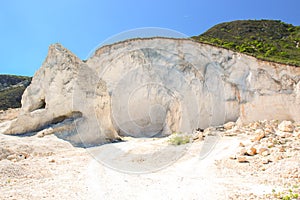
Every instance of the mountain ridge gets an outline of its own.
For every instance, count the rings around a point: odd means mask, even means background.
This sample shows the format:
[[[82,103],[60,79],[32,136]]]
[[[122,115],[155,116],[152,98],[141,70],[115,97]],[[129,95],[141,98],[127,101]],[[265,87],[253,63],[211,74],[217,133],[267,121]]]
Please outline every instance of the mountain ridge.
[[[232,50],[238,52],[250,55],[262,60],[284,64],[300,66],[300,26],[294,26],[294,25],[285,23],[279,20],[264,20],[239,20],[228,22],[223,22],[212,27],[205,32],[197,36],[193,36],[192,38],[199,42],[205,43]]]

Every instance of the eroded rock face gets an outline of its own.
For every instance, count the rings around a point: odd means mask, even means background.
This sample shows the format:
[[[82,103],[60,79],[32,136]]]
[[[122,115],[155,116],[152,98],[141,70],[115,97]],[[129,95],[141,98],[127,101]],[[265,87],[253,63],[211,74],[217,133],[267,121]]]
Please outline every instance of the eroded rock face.
[[[87,62],[83,62],[70,52],[58,44],[50,46],[48,55],[42,66],[35,75],[30,86],[26,90],[22,99],[22,109],[18,118],[6,126],[5,134],[17,134],[40,130],[47,126],[62,125],[68,120],[76,124],[72,134],[67,134],[70,141],[81,142],[88,145],[107,142],[117,139],[119,135],[130,135],[136,137],[149,137],[161,135],[167,135],[173,132],[190,132],[194,129],[199,128],[203,129],[213,125],[219,125],[229,121],[235,121],[239,118],[241,123],[246,123],[256,120],[271,119],[300,121],[300,68],[284,65],[261,61],[251,57],[223,49],[185,39],[150,38],[129,40],[100,48],[95,53]]]

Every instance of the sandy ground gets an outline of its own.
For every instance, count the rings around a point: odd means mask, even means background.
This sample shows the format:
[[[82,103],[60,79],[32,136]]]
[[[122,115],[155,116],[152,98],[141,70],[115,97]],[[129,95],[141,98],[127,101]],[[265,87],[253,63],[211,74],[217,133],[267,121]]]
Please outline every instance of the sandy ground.
[[[236,136],[220,136],[209,145],[209,136],[204,140],[187,145],[173,146],[168,143],[167,138],[153,139],[138,139],[128,138],[126,142],[115,143],[87,149],[74,147],[67,142],[59,139],[54,135],[49,135],[42,138],[35,136],[23,137],[0,135],[0,199],[109,199],[269,199],[273,199],[272,190],[282,191],[288,188],[283,180],[287,180],[294,185],[300,183],[298,177],[291,179],[281,179],[277,175],[285,172],[281,164],[286,162],[288,166],[299,168],[300,155],[298,151],[283,161],[275,162],[268,164],[268,168],[263,170],[253,162],[241,163],[234,159],[229,158],[237,152],[241,142],[246,140],[248,136],[244,134]]]

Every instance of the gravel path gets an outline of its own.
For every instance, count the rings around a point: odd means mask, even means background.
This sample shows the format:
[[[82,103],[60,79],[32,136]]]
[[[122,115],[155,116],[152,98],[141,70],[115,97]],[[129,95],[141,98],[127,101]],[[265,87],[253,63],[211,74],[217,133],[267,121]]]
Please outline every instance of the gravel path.
[[[209,134],[202,140],[195,141],[191,145],[169,146],[167,138],[153,139],[139,139],[127,138],[125,142],[109,144],[87,149],[77,148],[53,135],[49,135],[41,138],[35,136],[23,137],[0,135],[0,199],[110,199],[276,199],[273,190],[283,193],[292,187],[295,192],[300,184],[298,173],[300,156],[298,148],[299,140],[295,138],[290,141],[291,151],[285,150],[289,154],[286,158],[266,164],[261,164],[263,157],[258,154],[253,156],[245,156],[249,161],[240,163],[237,158],[241,148],[241,143],[246,143],[255,131],[245,131],[236,135],[221,131],[218,139],[214,145],[207,145]],[[208,153],[205,157],[200,153],[206,148]]]

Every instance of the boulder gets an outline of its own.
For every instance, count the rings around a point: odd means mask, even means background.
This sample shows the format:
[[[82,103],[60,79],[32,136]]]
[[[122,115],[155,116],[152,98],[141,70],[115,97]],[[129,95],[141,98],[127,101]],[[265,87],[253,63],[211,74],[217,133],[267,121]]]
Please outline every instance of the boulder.
[[[290,121],[285,121],[287,120],[283,121],[278,125],[278,129],[283,132],[293,132],[294,130],[294,126],[292,122]]]
[[[265,132],[261,129],[257,129],[255,132],[255,137],[251,140],[254,142],[259,141],[263,138],[265,137]]]

